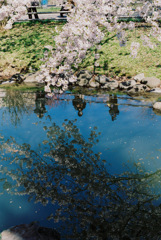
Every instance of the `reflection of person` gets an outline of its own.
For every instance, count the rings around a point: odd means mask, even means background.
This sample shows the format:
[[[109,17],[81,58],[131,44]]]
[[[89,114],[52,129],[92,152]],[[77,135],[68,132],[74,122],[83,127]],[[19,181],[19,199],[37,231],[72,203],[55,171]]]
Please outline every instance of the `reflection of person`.
[[[117,115],[119,115],[119,112],[117,100],[117,96],[115,95],[111,95],[110,93],[109,98],[109,100],[107,104],[108,105],[110,109],[109,110],[110,116],[111,114],[112,121],[116,120]]]
[[[45,93],[41,92],[37,92],[36,95],[35,103],[36,107],[34,111],[34,113],[36,113],[39,118],[41,118],[45,115],[43,114],[47,112],[45,106]]]
[[[81,96],[77,95],[76,95],[72,102],[74,107],[78,112],[78,116],[82,116],[83,114],[83,109],[85,109],[86,105],[86,103],[84,99],[82,98],[85,96],[79,95]]]
[[[28,15],[29,19],[32,19],[32,14],[29,13],[34,12],[36,13],[34,15],[35,19],[39,19],[37,12],[36,6],[39,6],[39,0],[34,0],[36,1],[31,1],[31,6],[32,6],[34,7],[30,7],[26,10],[28,11]]]
[[[72,0],[67,0],[67,2],[62,3],[65,4],[61,7],[60,11],[70,11],[70,9],[74,8],[75,4],[76,3]],[[60,13],[60,16],[63,17],[63,13]]]

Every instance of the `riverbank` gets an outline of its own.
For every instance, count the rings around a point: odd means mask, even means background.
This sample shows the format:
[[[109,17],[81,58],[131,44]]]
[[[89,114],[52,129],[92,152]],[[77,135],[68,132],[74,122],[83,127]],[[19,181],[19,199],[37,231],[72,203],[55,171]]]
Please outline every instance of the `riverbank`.
[[[160,61],[161,44],[157,44],[156,48],[150,49],[146,46],[141,45],[138,55],[134,60],[130,55],[130,48],[131,42],[136,41],[141,43],[140,36],[146,32],[150,31],[150,27],[137,23],[138,26],[135,31],[126,30],[126,43],[124,47],[120,47],[115,33],[107,33],[105,38],[101,45],[101,49],[96,52],[101,56],[97,62],[98,67],[94,67],[95,57],[95,49],[90,49],[86,57],[80,65],[77,74],[78,80],[76,86],[95,89],[97,91],[101,89],[107,91],[119,91],[124,92],[127,94],[141,94],[153,92],[160,94],[161,90],[161,59]],[[60,31],[65,22],[49,21],[44,21],[40,22],[32,21],[30,22],[14,24],[14,28],[8,31],[4,30],[0,32],[0,79],[1,83],[0,87],[20,86],[20,88],[36,87],[40,84],[36,81],[36,77],[40,70],[40,67],[43,63],[43,55],[49,51],[45,46],[50,44],[54,49],[55,45],[53,38],[57,34],[54,28],[58,27]]]
[[[56,34],[55,27],[61,28],[64,24],[62,22],[50,21],[46,21],[42,21],[38,22],[34,21],[14,24],[13,29],[9,30],[5,30],[1,29],[0,34],[0,80],[9,79],[13,75],[17,73],[22,74],[30,73],[38,71],[43,63],[42,59],[46,50],[45,45],[52,45],[54,48],[55,44],[53,38]]]
[[[105,75],[94,74],[94,73],[86,70],[82,70],[76,73],[77,79],[77,81],[73,83],[70,83],[69,88],[73,88],[77,86],[87,88],[92,88],[98,91],[99,90],[101,89],[107,91],[121,91],[126,93],[127,94],[139,94],[151,92],[156,92],[161,93],[161,80],[158,78],[154,76],[150,77],[145,77],[145,74],[143,73],[138,74],[134,76],[130,79],[116,79],[108,77]],[[40,86],[42,87],[46,84],[41,82],[41,83],[37,80],[37,76],[41,75],[41,71],[39,71],[35,73],[30,73],[25,75],[21,74],[14,74],[10,79],[1,81],[0,87],[21,86],[21,87],[25,85]]]
[[[143,72],[139,74],[128,80],[120,80],[112,79],[104,75],[94,75],[90,71],[83,70],[77,73],[77,82],[69,85],[69,92],[74,93],[91,95],[110,94],[108,93],[115,94],[123,94],[128,95],[135,98],[140,98],[144,97],[148,99],[152,102],[153,108],[161,112],[161,96],[160,98],[161,92],[161,82],[159,78],[153,77],[145,77]],[[9,80],[1,82],[0,88],[8,89],[18,91],[39,91],[44,92],[44,83],[37,82],[37,76],[42,73],[38,72],[37,73],[29,74],[25,76],[20,74],[16,74],[12,76]],[[53,95],[46,92],[48,98],[52,98]]]
[[[161,44],[158,44],[156,48],[152,49],[141,44],[140,36],[146,32],[150,31],[149,27],[139,23],[136,31],[126,30],[126,46],[122,47],[119,46],[119,42],[115,33],[107,33],[100,50],[98,50],[98,54],[100,54],[100,59],[98,61],[99,66],[94,69],[94,60],[95,53],[94,49],[90,49],[86,57],[79,67],[79,70],[83,69],[91,72],[95,71],[95,74],[105,75],[113,79],[120,80],[130,79],[134,76],[140,73],[144,73],[145,77],[150,77],[154,76],[161,79],[161,59],[160,61]],[[54,27],[58,27],[60,30],[65,23],[56,21],[30,21],[32,22],[20,23],[15,24],[11,30],[1,30],[0,35],[0,79],[8,79],[13,75],[17,73],[24,74],[35,72],[39,71],[43,61],[44,52],[48,51],[45,47],[46,45],[50,45],[55,48],[54,37],[57,34]],[[130,55],[130,46],[132,41],[138,41],[141,45],[137,58],[133,59]]]

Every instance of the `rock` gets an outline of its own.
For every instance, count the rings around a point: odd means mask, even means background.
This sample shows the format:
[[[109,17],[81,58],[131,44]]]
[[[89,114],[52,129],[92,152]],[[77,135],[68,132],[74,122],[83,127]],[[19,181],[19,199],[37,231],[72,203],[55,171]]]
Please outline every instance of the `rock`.
[[[84,87],[82,86],[87,86],[89,81],[93,76],[94,75],[90,72],[86,70],[84,70],[80,71],[77,75],[77,83],[78,85]]]
[[[102,86],[101,87],[102,89],[106,89],[111,90],[117,89],[119,84],[118,83],[116,80],[112,80],[107,82]],[[107,79],[106,78],[106,80],[107,80]]]
[[[86,79],[90,80],[93,76],[94,75],[90,72],[86,70],[81,70],[77,75],[78,80],[85,79]]]
[[[3,85],[16,83],[14,82],[16,81],[9,81],[11,80],[0,83]]]
[[[96,79],[91,79],[89,82],[89,86],[95,88],[97,88],[101,85],[96,81],[94,80]]]
[[[155,89],[151,89],[150,92],[155,93],[161,93],[161,88],[153,88]]]
[[[13,75],[12,76],[8,81],[1,82],[1,84],[4,84],[2,85],[7,84],[14,84],[12,83],[21,84],[24,80],[24,75],[18,73]]]
[[[137,84],[133,86],[128,88],[127,91],[129,93],[135,93],[133,94],[138,93],[145,92],[149,90],[149,88],[145,85],[141,84]]]
[[[94,76],[94,80],[98,83],[100,83],[100,76]]]
[[[122,82],[119,84],[119,88],[123,90],[127,90],[127,89],[132,87],[136,85],[136,81],[134,80],[129,80],[127,81]]]
[[[36,78],[38,75],[38,73],[31,73],[33,74],[28,74],[24,80],[24,83],[37,83],[38,81],[37,82]]]
[[[160,79],[159,79],[155,77],[147,77],[142,80],[141,81],[142,84],[146,84],[148,87],[153,88],[160,86],[161,83]]]
[[[34,223],[30,223],[32,224],[23,224],[15,226],[7,230],[4,230],[1,234],[1,240],[60,240],[60,234],[55,230],[50,228],[40,227],[36,224]]]
[[[161,111],[161,102],[155,102],[153,105],[153,109],[159,111]]]
[[[89,82],[89,80],[85,78],[82,78],[79,82],[79,78],[78,81],[78,85],[82,87],[85,86],[87,86]]]
[[[12,76],[9,81],[11,82],[9,83],[14,82],[18,84],[21,84],[24,80],[24,75],[18,73],[13,75]]]
[[[101,75],[100,77],[99,75],[99,80],[100,84],[107,84],[105,83],[110,81],[109,78],[108,79],[105,75]]]
[[[136,81],[140,81],[139,82],[145,78],[144,73],[139,73],[141,74],[138,74],[132,78]]]

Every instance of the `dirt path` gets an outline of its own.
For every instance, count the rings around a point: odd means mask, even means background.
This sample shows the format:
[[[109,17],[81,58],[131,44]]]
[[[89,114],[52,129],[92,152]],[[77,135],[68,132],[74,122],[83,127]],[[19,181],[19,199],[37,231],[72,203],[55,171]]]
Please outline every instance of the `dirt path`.
[[[59,13],[52,13],[50,14],[38,14],[40,20],[66,20],[67,17],[65,15],[62,17],[61,18]],[[18,22],[27,21],[32,21],[30,20],[29,19],[27,14],[23,16],[18,20]],[[35,20],[34,15],[32,20]]]

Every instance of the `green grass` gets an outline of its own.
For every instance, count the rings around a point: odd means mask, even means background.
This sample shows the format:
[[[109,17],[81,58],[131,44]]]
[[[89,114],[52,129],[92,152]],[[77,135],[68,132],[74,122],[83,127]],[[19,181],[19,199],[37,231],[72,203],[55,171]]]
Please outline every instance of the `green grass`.
[[[105,40],[102,44],[102,48],[97,52],[100,53],[100,57],[99,62],[100,66],[96,68],[96,73],[101,74],[105,74],[112,77],[129,78],[139,73],[143,73],[147,76],[155,76],[161,79],[161,43],[157,42],[158,46],[154,49],[150,49],[148,46],[143,46],[141,39],[140,41],[140,36],[150,31],[149,28],[137,28],[136,31],[132,31],[126,30],[127,38],[127,42],[125,47],[120,47],[119,42],[116,37],[114,33],[107,35]],[[94,53],[95,52],[91,50],[81,66],[79,67],[84,68],[93,71]],[[130,46],[133,41],[140,42],[140,48],[137,56],[134,60],[130,54]]]
[[[48,7],[46,8],[37,8],[37,11],[40,12],[59,12],[60,11],[60,7]]]
[[[41,60],[43,56],[45,50],[44,45],[51,45],[55,48],[53,38],[56,35],[55,28],[57,25],[60,29],[64,23],[60,23],[53,21],[36,21],[38,22],[19,23],[14,25],[13,29],[6,31],[1,29],[0,34],[0,75],[3,74],[7,76],[11,73],[22,72],[22,73],[29,72],[38,71],[43,62]]]
[[[17,72],[27,73],[39,70],[42,63],[41,59],[45,50],[44,45],[51,45],[55,48],[53,38],[56,34],[55,29],[56,25],[61,29],[64,23],[55,21],[32,21],[27,23],[15,24],[12,30],[0,30],[0,77],[3,78],[11,75]],[[130,78],[135,75],[143,72],[147,76],[155,76],[161,79],[161,43],[158,43],[157,49],[151,49],[141,44],[140,36],[151,30],[148,28],[137,28],[136,31],[126,31],[127,37],[127,43],[125,47],[120,47],[117,39],[114,33],[107,34],[106,37],[102,43],[101,49],[99,50],[100,56],[99,62],[100,66],[95,69],[97,74],[105,74],[111,77],[126,78]],[[88,53],[86,58],[80,66],[81,68],[93,71],[94,55],[94,49],[91,49]],[[137,58],[133,59],[130,55],[130,46],[132,41],[138,41],[141,45]]]

